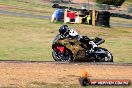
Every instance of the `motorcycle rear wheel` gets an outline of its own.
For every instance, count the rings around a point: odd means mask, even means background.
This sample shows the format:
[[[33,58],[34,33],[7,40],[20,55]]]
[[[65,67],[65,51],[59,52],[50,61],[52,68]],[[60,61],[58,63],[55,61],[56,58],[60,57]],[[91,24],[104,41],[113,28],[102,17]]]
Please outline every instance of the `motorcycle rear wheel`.
[[[97,52],[98,52],[102,51],[106,53],[104,55],[100,54],[98,54],[95,61],[98,62],[113,62],[113,56],[112,55],[107,49],[99,47],[97,50]]]

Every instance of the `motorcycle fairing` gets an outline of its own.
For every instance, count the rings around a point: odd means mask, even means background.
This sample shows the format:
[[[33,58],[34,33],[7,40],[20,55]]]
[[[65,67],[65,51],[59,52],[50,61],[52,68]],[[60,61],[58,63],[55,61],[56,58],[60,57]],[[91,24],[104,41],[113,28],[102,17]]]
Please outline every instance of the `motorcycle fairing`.
[[[63,47],[65,46],[57,46],[57,48],[56,49],[60,51],[62,53],[63,53],[65,48]]]

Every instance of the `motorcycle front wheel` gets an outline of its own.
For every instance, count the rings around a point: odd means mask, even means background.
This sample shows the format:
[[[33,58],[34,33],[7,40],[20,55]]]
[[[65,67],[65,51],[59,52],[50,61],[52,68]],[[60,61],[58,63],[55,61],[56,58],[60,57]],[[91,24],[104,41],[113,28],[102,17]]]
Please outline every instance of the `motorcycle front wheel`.
[[[66,48],[65,53],[62,53],[55,50],[52,51],[52,56],[55,61],[65,61],[69,62],[73,60],[72,55]]]
[[[112,55],[107,49],[99,47],[96,52],[96,60],[94,61],[99,62],[113,62],[113,56]]]

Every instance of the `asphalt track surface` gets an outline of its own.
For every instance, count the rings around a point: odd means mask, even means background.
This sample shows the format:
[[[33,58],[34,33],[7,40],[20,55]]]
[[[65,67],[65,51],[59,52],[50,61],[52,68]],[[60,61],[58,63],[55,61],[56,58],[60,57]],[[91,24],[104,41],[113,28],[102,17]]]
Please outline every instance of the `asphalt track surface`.
[[[17,16],[28,17],[42,19],[50,19],[52,17],[48,16],[45,16],[32,14],[29,14],[17,12],[13,12],[6,10],[0,10],[0,14],[3,14]],[[124,24],[120,23],[110,23],[111,26],[115,26],[128,27],[132,27],[132,24],[126,24],[122,23]]]
[[[109,62],[95,62],[97,63],[93,62],[63,62],[59,61],[61,62],[53,61],[31,61],[17,60],[0,60],[0,63],[28,63],[26,64],[31,63],[37,63],[41,64],[39,63],[44,64],[48,64],[46,63],[53,64],[71,64],[82,65],[83,63],[83,65],[87,64],[92,65],[108,65],[112,66],[110,65],[115,66],[132,66],[132,63],[123,63]]]
[[[16,16],[29,17],[33,18],[46,19],[44,18],[50,19],[52,17],[48,16],[36,15],[32,14],[28,14],[17,12],[13,12],[4,10],[0,10],[0,14],[3,14]]]
[[[82,75],[82,73],[83,69],[88,72],[88,77],[91,79],[125,79],[132,80],[132,66],[131,64],[127,64],[109,63],[82,63],[76,63],[58,62],[52,62],[46,61],[48,62],[41,61],[43,62],[33,61],[1,61],[0,66],[0,88],[36,88],[40,88],[41,85],[59,84],[64,84],[68,85],[73,84],[79,84],[78,80]],[[42,87],[45,88],[47,87]]]

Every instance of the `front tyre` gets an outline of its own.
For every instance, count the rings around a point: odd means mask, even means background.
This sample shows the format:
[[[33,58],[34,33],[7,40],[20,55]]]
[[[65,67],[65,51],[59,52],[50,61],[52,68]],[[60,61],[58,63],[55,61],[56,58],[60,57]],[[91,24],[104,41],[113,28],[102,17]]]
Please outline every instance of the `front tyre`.
[[[53,50],[52,52],[52,56],[55,61],[68,61],[69,62],[73,60],[72,55],[67,49],[66,49],[64,53],[58,52],[60,51]]]
[[[96,52],[96,62],[113,62],[113,56],[112,55],[107,49],[103,48],[98,48]]]

